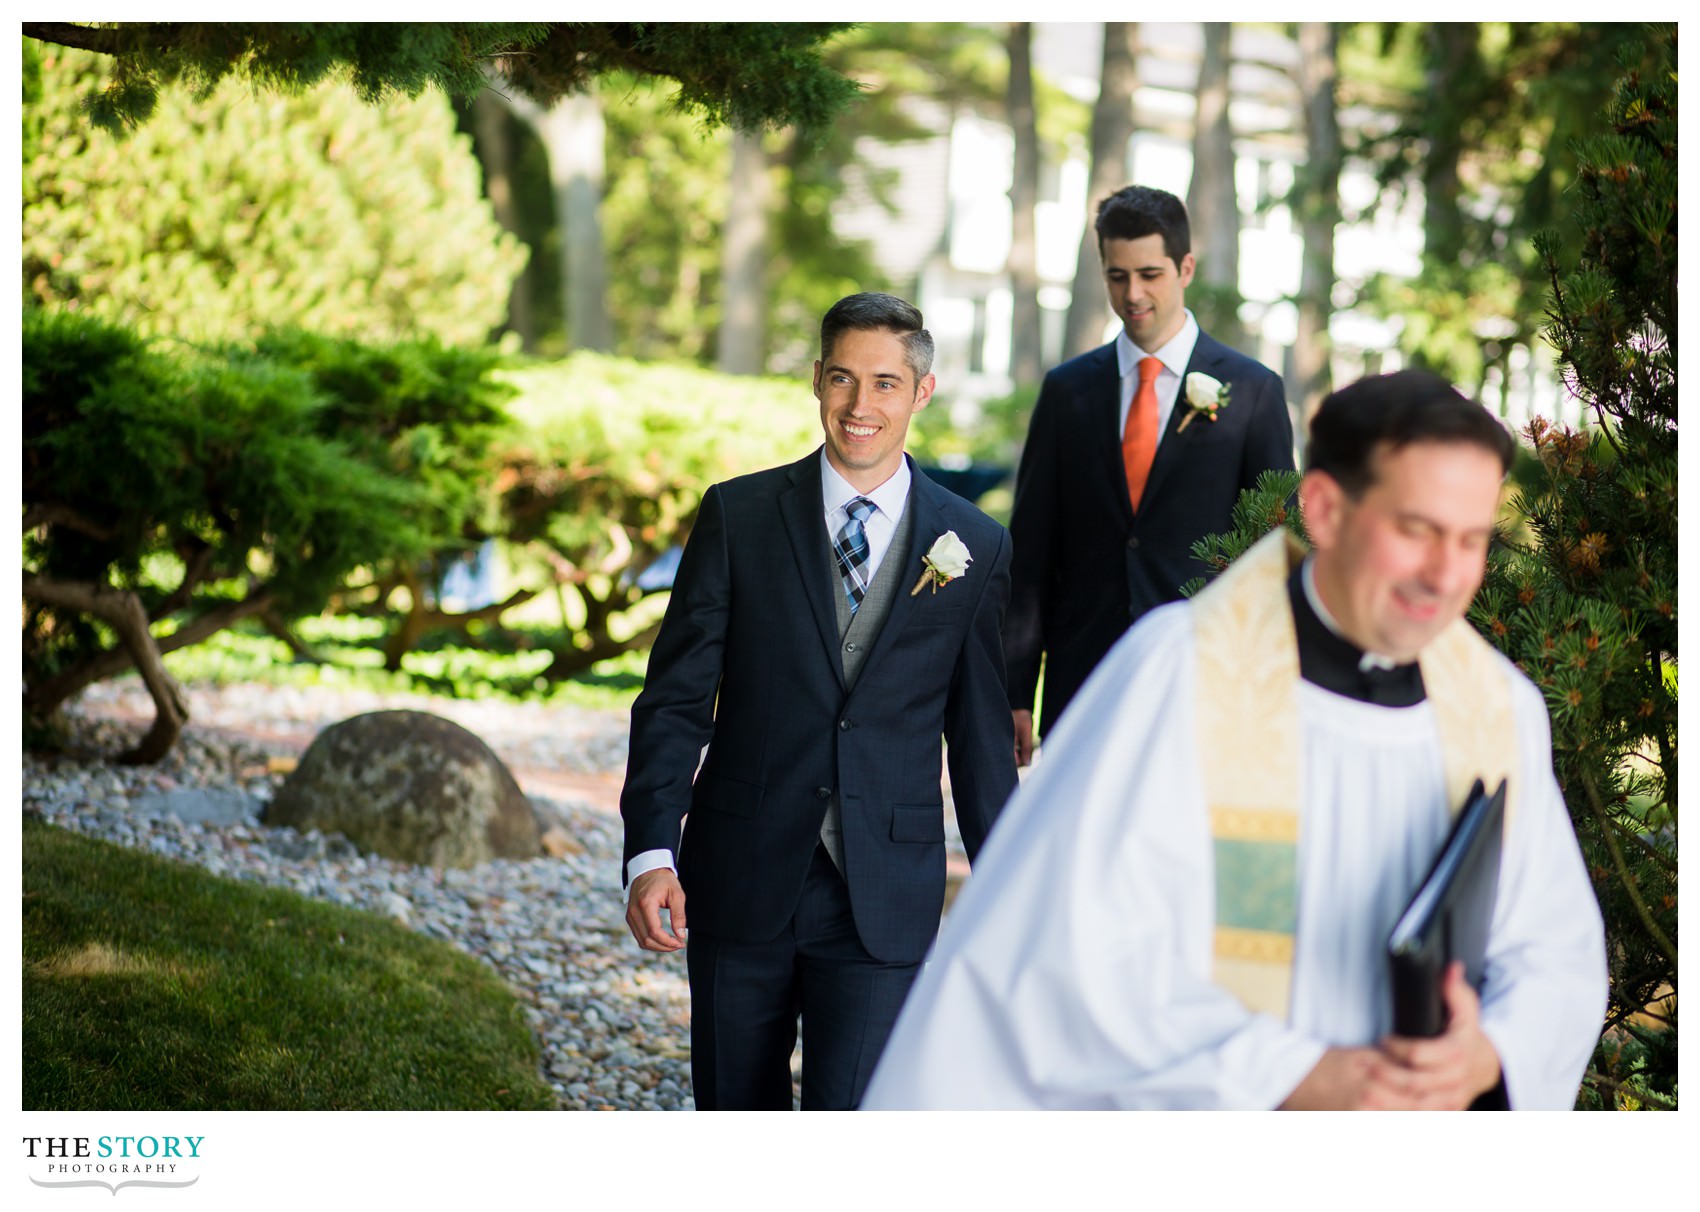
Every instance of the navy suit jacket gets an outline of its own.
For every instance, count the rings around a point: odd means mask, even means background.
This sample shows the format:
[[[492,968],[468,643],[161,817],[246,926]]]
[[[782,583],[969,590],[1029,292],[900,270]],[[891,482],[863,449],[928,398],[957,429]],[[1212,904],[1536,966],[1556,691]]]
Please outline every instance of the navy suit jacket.
[[[621,798],[626,861],[650,848],[675,852],[691,930],[740,942],[775,938],[796,909],[832,790],[840,793],[844,870],[856,926],[866,950],[886,962],[918,962],[935,936],[943,906],[946,861],[940,737],[947,741],[954,809],[971,860],[1017,781],[999,626],[1008,595],[1011,543],[1003,527],[911,466],[913,484],[902,525],[915,525],[906,567],[883,562],[876,575],[901,577],[896,598],[852,689],[846,688],[833,595],[843,592],[829,557],[818,451],[797,463],[718,483],[704,495],[650,660],[645,688],[634,704],[628,771]],[[965,574],[934,592],[910,595],[929,547],[945,530],[955,530],[973,557]]]
[[[1178,599],[1180,585],[1209,571],[1189,550],[1204,535],[1229,531],[1233,503],[1264,469],[1293,469],[1293,432],[1281,380],[1274,372],[1200,332],[1186,373],[1205,372],[1229,386],[1229,400],[1214,422],[1196,417],[1182,433],[1179,426],[1189,412],[1183,387],[1156,452],[1137,516],[1132,509],[1121,451],[1117,362],[1114,342],[1063,363],[1045,376],[1019,467],[1010,530],[1014,546],[1012,595],[1004,633],[1011,707],[1031,710],[1044,655],[1044,731],[1049,731],[1087,676],[1131,623],[1158,605]]]

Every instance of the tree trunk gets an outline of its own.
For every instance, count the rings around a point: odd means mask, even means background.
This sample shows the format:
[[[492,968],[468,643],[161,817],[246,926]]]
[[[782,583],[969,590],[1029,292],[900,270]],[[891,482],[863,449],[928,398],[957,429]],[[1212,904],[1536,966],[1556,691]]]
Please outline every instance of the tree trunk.
[[[402,570],[402,583],[408,594],[408,607],[384,645],[384,668],[391,673],[401,671],[403,657],[416,646],[426,629],[427,604],[421,579],[416,570],[410,567]]]
[[[190,715],[185,693],[166,670],[150,630],[146,610],[134,591],[118,590],[104,584],[64,581],[44,576],[26,576],[22,593],[29,600],[98,617],[112,627],[139,673],[156,706],[156,721],[135,748],[121,755],[120,761],[133,764],[154,763],[170,752]],[[26,696],[26,706],[44,713],[58,706],[67,695],[48,703],[43,696]]]
[[[1198,78],[1193,145],[1193,171],[1186,200],[1197,267],[1199,300],[1193,307],[1205,329],[1230,346],[1243,348],[1246,336],[1238,318],[1240,215],[1237,200],[1231,108],[1231,23],[1203,23],[1204,45]]]
[[[513,109],[497,92],[487,89],[478,94],[471,107],[479,156],[484,171],[485,191],[497,220],[505,230],[518,236],[520,228],[513,178],[514,142],[510,117]],[[511,290],[508,313],[508,328],[519,336],[522,350],[535,353],[537,338],[534,310],[531,303],[535,272],[529,257],[527,266],[515,280]]]
[[[1134,131],[1134,96],[1137,86],[1137,23],[1108,22],[1104,24],[1099,96],[1095,102],[1091,126],[1091,163],[1088,192],[1088,213],[1080,244],[1065,333],[1063,358],[1073,357],[1098,345],[1111,315],[1102,281],[1101,265],[1093,222],[1100,201],[1126,184],[1128,145]]]
[[[1013,300],[1011,323],[1011,377],[1016,384],[1037,383],[1043,372],[1037,262],[1035,209],[1039,191],[1039,153],[1031,59],[1032,23],[1013,22],[1008,30],[1009,86],[1006,93],[1006,117],[1014,136],[1013,176],[1010,191],[1012,230],[1007,266]]]
[[[615,640],[604,632],[591,637],[590,646],[585,648],[558,647],[554,649],[552,662],[538,675],[549,681],[559,681],[568,679],[586,671],[600,661],[651,645],[659,632],[661,623],[657,622],[624,641]]]
[[[761,132],[736,131],[733,138],[728,205],[722,244],[722,313],[717,352],[717,369],[732,374],[761,374],[765,368],[766,319],[766,294],[764,273],[768,257],[768,226],[771,188],[768,158],[763,146]]]
[[[120,646],[101,653],[29,690],[24,696],[24,709],[40,715],[47,715],[80,690],[138,663],[127,648]],[[255,613],[271,609],[278,596],[269,589],[257,589],[239,602],[231,602],[198,615],[163,639],[147,638],[160,656],[194,645]],[[25,584],[24,597],[43,602],[48,600]],[[82,588],[91,594],[102,587],[87,585]],[[71,603],[70,609],[81,609]],[[107,587],[107,593],[117,592]]]
[[[1423,183],[1425,207],[1425,256],[1445,265],[1455,262],[1463,246],[1465,219],[1460,204],[1461,186],[1458,166],[1464,150],[1464,135],[1457,123],[1434,123],[1428,133],[1428,147],[1423,163]],[[1479,26],[1465,22],[1437,22],[1427,24],[1428,60],[1427,81],[1431,97],[1455,96],[1458,83],[1472,83],[1481,69],[1478,52]]]
[[[259,613],[258,620],[272,636],[285,644],[290,649],[294,662],[321,665],[326,663],[324,659],[296,635],[290,626],[277,611],[269,609]]]
[[[529,118],[543,143],[547,154],[558,228],[561,234],[563,297],[569,348],[605,351],[612,349],[612,328],[607,305],[606,272],[599,212],[604,184],[605,126],[599,101],[593,95],[579,94],[566,97],[546,112],[527,102],[515,101],[515,112]]]
[[[1288,391],[1300,401],[1303,418],[1308,419],[1331,387],[1329,323],[1332,309],[1335,230],[1339,222],[1339,175],[1342,156],[1335,100],[1337,28],[1333,23],[1302,23],[1297,27],[1300,53],[1298,72],[1307,141],[1307,164],[1300,182],[1299,207],[1303,254],[1294,355],[1294,381]]]

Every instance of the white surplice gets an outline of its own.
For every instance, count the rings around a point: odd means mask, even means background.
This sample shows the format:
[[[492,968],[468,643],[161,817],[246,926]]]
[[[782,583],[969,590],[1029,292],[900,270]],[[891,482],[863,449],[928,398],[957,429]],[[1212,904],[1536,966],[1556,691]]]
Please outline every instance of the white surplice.
[[[1273,1108],[1287,1096],[1330,1046],[1370,1045],[1391,1026],[1386,937],[1448,831],[1450,816],[1432,707],[1371,706],[1301,682],[1303,816],[1291,1023],[1252,1012],[1210,980],[1214,921],[1213,855],[1200,764],[1236,760],[1235,737],[1195,737],[1193,633],[1187,605],[1178,602],[1148,614],[1106,657],[1046,744],[1043,758],[999,818],[898,1021],[863,1103],[864,1108]],[[1520,792],[1507,832],[1482,994],[1482,1028],[1499,1053],[1513,1109],[1571,1107],[1605,1014],[1606,974],[1602,921],[1552,769],[1548,716],[1536,687],[1504,661],[1511,678],[1518,731]]]

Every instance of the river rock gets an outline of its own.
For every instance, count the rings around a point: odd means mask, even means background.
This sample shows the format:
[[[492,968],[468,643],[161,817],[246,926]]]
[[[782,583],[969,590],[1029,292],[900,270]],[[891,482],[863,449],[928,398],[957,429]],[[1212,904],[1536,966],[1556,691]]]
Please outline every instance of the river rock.
[[[421,711],[393,710],[358,715],[320,731],[265,811],[266,824],[341,834],[362,851],[437,868],[468,868],[496,858],[532,858],[541,852],[538,826],[531,806],[508,769],[478,736],[449,720]]]
[[[129,810],[137,816],[174,816],[183,821],[220,825],[236,824],[256,819],[258,803],[255,797],[228,789],[192,788],[173,788],[165,791],[135,796],[130,802]]]

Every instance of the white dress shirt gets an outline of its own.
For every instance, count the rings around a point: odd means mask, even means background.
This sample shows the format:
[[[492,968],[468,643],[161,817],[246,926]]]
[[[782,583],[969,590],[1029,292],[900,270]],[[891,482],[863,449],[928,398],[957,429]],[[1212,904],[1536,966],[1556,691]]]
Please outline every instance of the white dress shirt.
[[[882,485],[868,492],[860,492],[852,486],[833,468],[823,447],[820,455],[823,516],[829,547],[849,516],[845,506],[853,497],[862,496],[873,502],[877,509],[864,520],[864,532],[870,547],[866,566],[867,580],[871,584],[890,545],[905,508],[912,478],[907,458],[901,460],[897,469]],[[627,864],[627,886],[645,872],[659,868],[676,869],[671,850],[653,849],[634,856]]]
[[[1134,343],[1124,328],[1118,333],[1115,342],[1119,377],[1119,408],[1116,434],[1118,438],[1124,433],[1132,400],[1139,384],[1138,363],[1147,356],[1155,356],[1164,364],[1156,383],[1158,407],[1157,431],[1160,443],[1167,430],[1187,366],[1192,356],[1200,330],[1192,313],[1186,309],[1184,322],[1177,334],[1157,350],[1145,351]]]
[[[897,471],[880,486],[868,492],[860,492],[848,483],[832,466],[823,448],[821,455],[823,510],[829,545],[848,519],[846,504],[854,497],[861,496],[873,502],[877,509],[863,522],[869,550],[866,566],[867,582],[871,584],[890,545],[906,504],[912,478],[907,459],[901,460]]]

